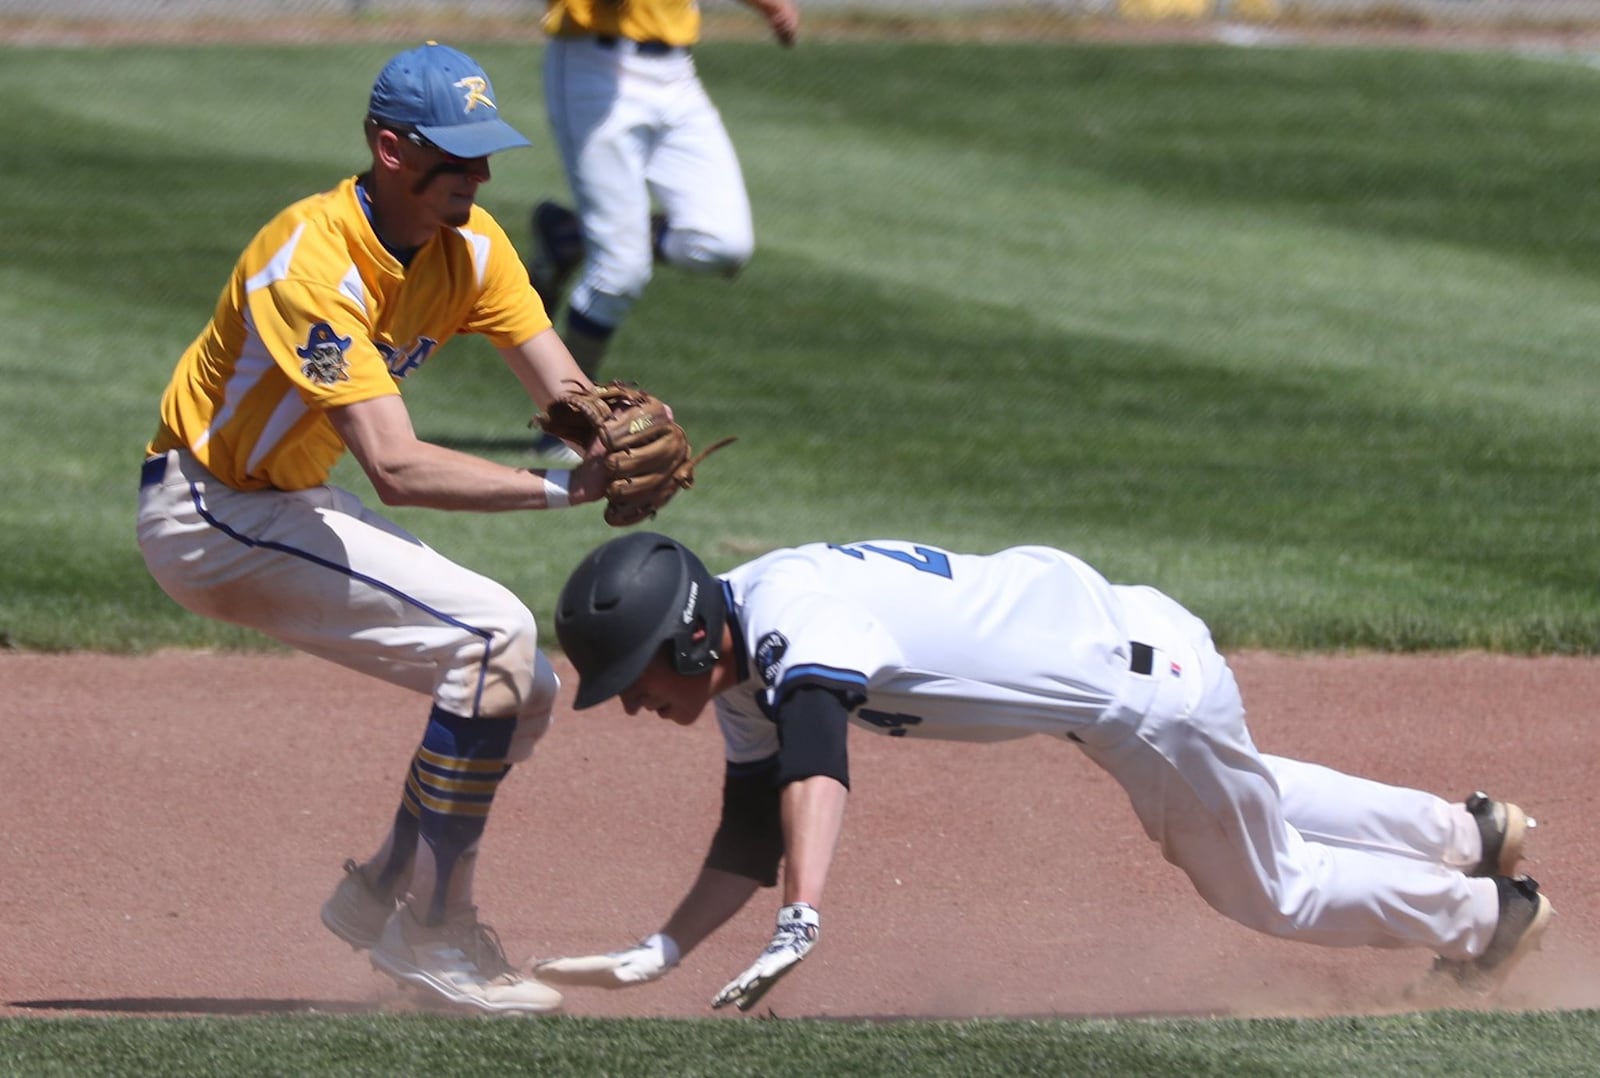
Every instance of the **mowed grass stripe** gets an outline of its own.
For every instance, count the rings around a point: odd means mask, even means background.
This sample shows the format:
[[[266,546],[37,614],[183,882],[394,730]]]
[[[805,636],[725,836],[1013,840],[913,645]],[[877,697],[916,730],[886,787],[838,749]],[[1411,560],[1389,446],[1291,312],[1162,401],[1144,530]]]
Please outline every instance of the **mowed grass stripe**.
[[[1590,596],[1597,467],[1589,358],[1600,307],[1593,266],[1594,71],[1500,56],[1335,50],[818,43],[780,55],[764,44],[711,43],[698,59],[739,146],[756,205],[760,252],[733,285],[661,271],[619,341],[608,374],[637,378],[673,400],[697,441],[740,436],[657,522],[727,566],[761,549],[808,539],[900,535],[974,549],[1043,541],[1082,552],[1119,579],[1156,583],[1208,617],[1224,645],[1595,651],[1600,627]],[[254,639],[182,616],[146,577],[131,542],[132,470],[175,355],[202,326],[237,251],[274,210],[360,167],[359,116],[371,76],[391,49],[381,46],[6,51],[0,87],[26,105],[0,116],[0,273],[9,332],[0,345],[0,419],[14,453],[17,496],[0,507],[0,632],[25,647],[123,647]],[[611,532],[582,510],[536,517],[396,512],[418,535],[518,590],[542,618],[569,566]],[[429,437],[516,462],[529,411],[490,350],[459,340],[406,385],[418,427]],[[535,48],[467,42],[492,71],[506,112],[540,145],[499,159],[483,198],[521,245],[531,201],[563,189],[544,131]],[[93,92],[46,92],[90,70]],[[367,490],[348,465],[338,481]]]

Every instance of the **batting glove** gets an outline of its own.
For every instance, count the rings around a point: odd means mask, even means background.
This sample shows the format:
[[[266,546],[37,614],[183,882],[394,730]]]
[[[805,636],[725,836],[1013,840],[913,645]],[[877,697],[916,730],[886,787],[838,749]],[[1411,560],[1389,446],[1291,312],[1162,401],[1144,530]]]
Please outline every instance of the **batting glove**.
[[[679,963],[679,945],[669,936],[657,933],[631,948],[599,955],[550,959],[537,963],[534,972],[540,979],[557,984],[615,989],[646,983],[658,979]]]
[[[791,969],[806,957],[818,939],[820,924],[819,912],[806,903],[794,903],[780,908],[774,936],[754,964],[722,989],[712,1001],[712,1008],[720,1008],[732,1003],[742,1011],[748,1011]]]

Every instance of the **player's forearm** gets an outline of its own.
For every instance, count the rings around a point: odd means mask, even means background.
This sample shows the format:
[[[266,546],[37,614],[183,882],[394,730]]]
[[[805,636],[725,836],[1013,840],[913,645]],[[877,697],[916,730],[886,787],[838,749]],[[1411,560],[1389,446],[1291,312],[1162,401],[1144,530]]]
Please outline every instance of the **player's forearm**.
[[[680,954],[685,955],[740,911],[760,886],[756,880],[717,869],[707,867],[702,869],[693,886],[661,930],[678,944]]]
[[[732,1005],[745,1012],[754,1006],[814,948],[820,936],[820,907],[828,871],[842,823],[848,791],[842,782],[824,774],[789,781],[781,791],[781,809],[785,844],[784,903],[777,912],[774,932],[750,966],[727,983],[711,1002],[714,1009]]]
[[[820,909],[828,873],[842,827],[848,792],[844,785],[832,777],[819,775],[789,783],[782,791],[781,805],[785,842],[785,864],[783,882],[784,904],[801,902]]]
[[[552,486],[546,473],[520,469],[417,439],[402,399],[392,394],[329,410],[329,421],[364,470],[383,504],[484,512],[545,508],[563,503],[576,504],[594,500],[603,492],[603,474],[599,463],[583,464],[564,479],[554,477],[557,487],[566,488],[564,497]]]
[[[402,458],[389,460],[367,471],[382,503],[448,510],[492,512],[550,508],[563,500],[559,490],[564,488],[568,505],[587,500],[582,484],[549,472],[558,490],[553,490],[544,471],[519,469],[427,443],[421,443]]]
[[[362,460],[363,467],[384,505],[399,505],[455,511],[494,512],[555,508],[592,502],[603,494],[604,476],[600,462],[587,462],[570,471],[520,469],[433,444],[419,441],[400,448],[387,447],[379,454]]]
[[[532,402],[540,408],[548,406],[550,402],[576,389],[592,385],[559,336],[552,327],[517,346],[499,350],[502,357],[522,385]]]

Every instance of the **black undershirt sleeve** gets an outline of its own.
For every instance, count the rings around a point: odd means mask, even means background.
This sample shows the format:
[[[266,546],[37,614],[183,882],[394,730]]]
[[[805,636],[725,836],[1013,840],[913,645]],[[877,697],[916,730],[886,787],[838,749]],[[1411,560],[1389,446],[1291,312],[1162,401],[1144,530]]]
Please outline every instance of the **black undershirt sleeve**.
[[[832,689],[806,685],[786,695],[777,710],[780,751],[760,761],[726,765],[721,818],[705,862],[706,866],[753,879],[768,888],[776,885],[784,848],[780,803],[781,790],[791,782],[821,775],[832,777],[849,789],[846,741],[849,714],[842,700]]]
[[[778,781],[780,788],[792,782],[821,775],[834,778],[848,789],[849,781],[847,750],[848,711],[836,690],[816,685],[805,685],[797,688],[785,695],[775,711],[780,743]]]

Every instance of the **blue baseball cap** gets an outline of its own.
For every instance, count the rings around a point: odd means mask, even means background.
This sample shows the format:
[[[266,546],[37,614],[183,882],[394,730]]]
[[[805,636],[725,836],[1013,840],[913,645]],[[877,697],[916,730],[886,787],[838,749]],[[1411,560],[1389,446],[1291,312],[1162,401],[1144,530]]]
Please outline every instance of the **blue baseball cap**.
[[[383,68],[372,88],[368,114],[379,122],[411,130],[449,154],[464,158],[477,158],[505,150],[532,145],[529,140],[499,117],[491,83],[482,67],[467,55],[451,47],[431,42],[394,56]]]

